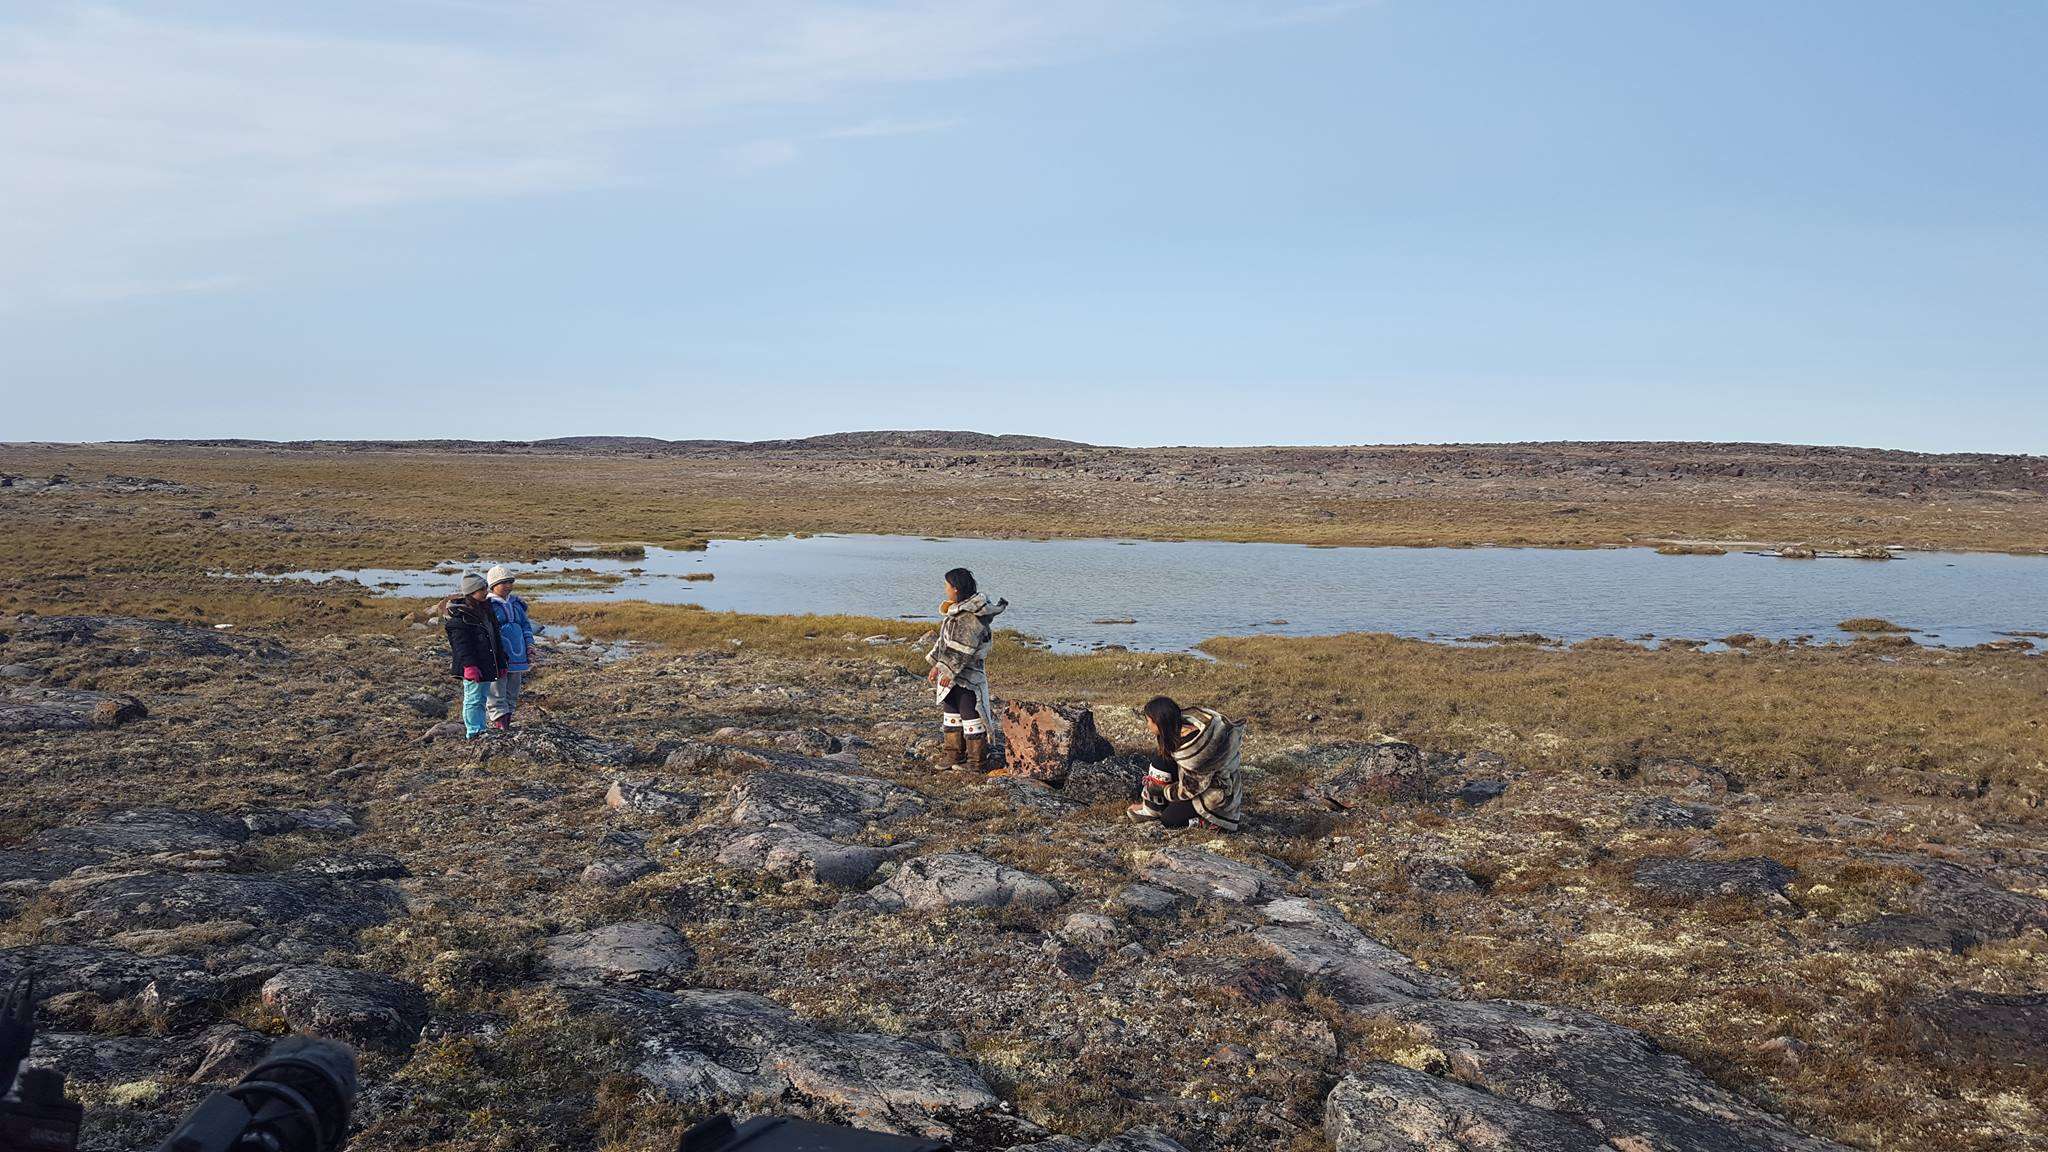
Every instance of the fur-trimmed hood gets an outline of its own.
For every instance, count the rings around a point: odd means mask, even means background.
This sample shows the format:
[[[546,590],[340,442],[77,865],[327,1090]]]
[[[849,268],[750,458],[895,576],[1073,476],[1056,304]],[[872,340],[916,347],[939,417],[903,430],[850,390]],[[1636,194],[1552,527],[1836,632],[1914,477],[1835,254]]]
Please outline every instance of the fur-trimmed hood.
[[[947,610],[947,615],[972,614],[986,621],[1006,611],[1008,605],[1006,600],[999,598],[991,602],[985,593],[977,593],[963,601],[957,603]]]

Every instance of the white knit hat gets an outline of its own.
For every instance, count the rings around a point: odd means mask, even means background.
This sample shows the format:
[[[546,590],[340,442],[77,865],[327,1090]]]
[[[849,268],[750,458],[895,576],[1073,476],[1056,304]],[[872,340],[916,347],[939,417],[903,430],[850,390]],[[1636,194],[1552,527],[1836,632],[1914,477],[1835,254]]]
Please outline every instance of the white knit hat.
[[[485,576],[487,586],[495,588],[498,584],[515,579],[513,574],[502,565],[490,567]]]

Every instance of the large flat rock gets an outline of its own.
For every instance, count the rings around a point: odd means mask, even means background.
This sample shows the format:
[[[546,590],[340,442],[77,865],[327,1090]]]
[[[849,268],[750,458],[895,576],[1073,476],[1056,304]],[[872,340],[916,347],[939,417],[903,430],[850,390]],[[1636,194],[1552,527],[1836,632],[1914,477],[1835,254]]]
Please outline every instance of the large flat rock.
[[[45,922],[44,933],[58,943],[87,943],[135,930],[185,927],[210,922],[238,921],[261,926],[266,936],[312,941],[338,941],[399,914],[404,904],[396,891],[382,884],[339,881],[311,873],[239,874],[216,872],[141,872],[116,875],[69,893],[65,901],[66,915]]]
[[[82,731],[113,727],[148,715],[147,708],[135,697],[121,694],[38,687],[21,687],[0,690],[0,733],[46,731]]]
[[[1325,1133],[1334,1152],[1618,1152],[1596,1130],[1546,1111],[1458,1083],[1388,1063],[1373,1063],[1340,1081],[1325,1100]]]
[[[706,1112],[717,1109],[786,1110],[793,1104],[810,1104],[857,1125],[943,1137],[959,1119],[997,1110],[1001,1102],[968,1062],[896,1037],[867,1033],[834,1032],[808,1023],[766,998],[746,992],[702,990],[674,992],[610,988],[569,991],[577,1010],[608,1016],[632,1039],[638,1058],[636,1071],[660,1093],[689,1111]]]
[[[1241,904],[1252,904],[1276,898],[1285,893],[1288,881],[1269,869],[1238,861],[1204,849],[1176,847],[1153,852],[1145,859],[1142,875],[1152,885],[1198,899],[1212,899]]]
[[[1297,898],[1273,901],[1261,910],[1271,923],[1252,932],[1253,939],[1285,965],[1345,1005],[1355,1008],[1408,1002],[1451,994],[1457,990],[1451,981],[1423,972],[1407,956],[1368,937],[1333,908],[1315,901]]]
[[[675,928],[660,923],[637,921],[611,924],[580,932],[549,937],[542,949],[543,966],[560,981],[575,983],[629,983],[660,987],[672,985],[686,975],[696,962],[695,952]]]
[[[284,970],[262,985],[262,1002],[280,1013],[296,1033],[332,1038],[395,1052],[408,1051],[419,1037],[428,1015],[427,999],[419,988],[388,976],[321,965],[308,965]]]
[[[717,864],[738,870],[785,879],[808,879],[845,888],[865,883],[883,864],[899,855],[898,849],[846,844],[793,827],[773,826],[765,828],[708,830],[700,839],[714,850]]]
[[[853,837],[868,826],[911,815],[924,809],[922,799],[913,791],[882,779],[834,772],[770,770],[752,773],[735,786],[730,797],[729,823],[738,826],[784,825],[829,838]]]
[[[1420,1048],[1440,1051],[1447,1075],[1500,1097],[1553,1111],[1568,1120],[1595,1126],[1615,1148],[1681,1152],[1734,1152],[1758,1148],[1782,1152],[1843,1152],[1842,1146],[1805,1134],[1713,1083],[1684,1059],[1659,1047],[1647,1036],[1579,1010],[1520,1002],[1433,1000],[1389,1007],[1381,1017],[1408,1025]]]
[[[1002,908],[1050,908],[1061,902],[1062,896],[1052,884],[1032,874],[972,853],[944,853],[905,861],[890,879],[864,897],[885,910],[940,911],[957,907]]]

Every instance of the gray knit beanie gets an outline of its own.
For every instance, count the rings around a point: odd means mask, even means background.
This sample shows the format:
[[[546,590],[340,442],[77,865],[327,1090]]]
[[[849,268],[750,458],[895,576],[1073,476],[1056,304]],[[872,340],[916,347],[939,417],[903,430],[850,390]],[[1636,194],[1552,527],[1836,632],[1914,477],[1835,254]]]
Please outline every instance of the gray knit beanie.
[[[474,593],[485,589],[486,585],[483,577],[473,572],[463,574],[461,579],[459,595],[466,597]]]

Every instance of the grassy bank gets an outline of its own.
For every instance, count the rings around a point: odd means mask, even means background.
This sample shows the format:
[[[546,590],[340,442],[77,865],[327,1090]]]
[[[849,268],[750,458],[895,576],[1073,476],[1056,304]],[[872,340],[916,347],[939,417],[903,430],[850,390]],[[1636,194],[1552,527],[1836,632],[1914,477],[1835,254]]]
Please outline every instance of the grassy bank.
[[[80,565],[107,554],[104,529],[155,560],[225,569],[419,565],[476,552],[505,557],[542,556],[568,540],[676,542],[716,535],[804,532],[958,534],[967,526],[988,536],[1184,538],[1347,545],[1588,547],[1690,541],[1800,542],[1828,549],[1893,544],[1927,548],[2032,551],[2048,548],[2048,501],[2028,494],[1856,495],[1834,488],[1762,487],[1734,479],[1653,485],[1638,478],[1513,484],[1452,474],[1402,477],[1363,487],[1331,488],[1313,482],[1255,483],[1202,473],[1156,471],[1141,457],[1130,478],[1113,480],[991,460],[959,469],[938,460],[578,457],[405,452],[300,452],[155,446],[0,446],[0,473],[70,478],[70,488],[0,495],[0,519],[11,542],[30,531]],[[0,542],[0,567],[37,557]]]
[[[1763,789],[1778,780],[1953,794],[2038,795],[2048,783],[2048,733],[2040,701],[2048,697],[2048,660],[2016,654],[1879,649],[1861,645],[1707,653],[1616,645],[1557,650],[1518,645],[1466,649],[1369,633],[1321,638],[1244,637],[1209,641],[1202,649],[1214,658],[1131,652],[1052,654],[1005,633],[992,657],[999,691],[1007,695],[1136,704],[1158,691],[1213,704],[1273,731],[1308,739],[1345,739],[1386,732],[1436,747],[1485,748],[1531,766],[1603,773],[1625,772],[1643,760],[1667,756],[1713,761]],[[915,637],[920,626],[858,617],[762,617],[638,603],[547,605],[545,615],[603,638],[633,638],[693,649],[739,647],[827,659],[857,655],[922,669],[916,651],[904,645],[870,646],[866,636]]]

